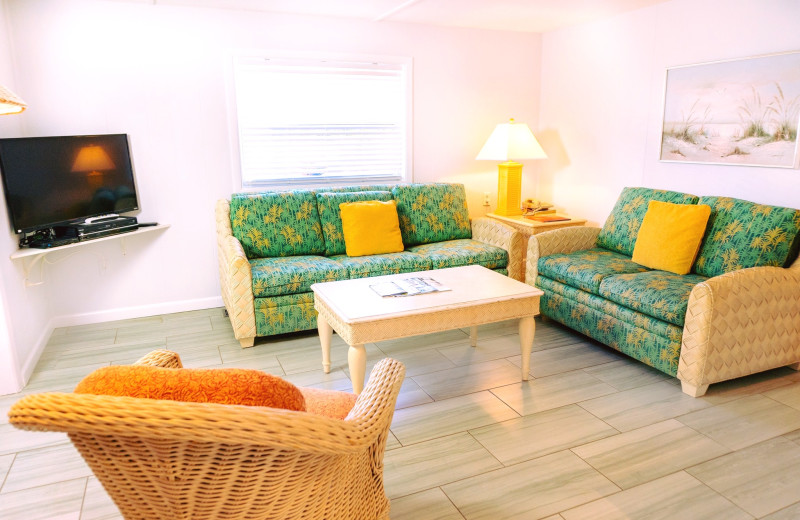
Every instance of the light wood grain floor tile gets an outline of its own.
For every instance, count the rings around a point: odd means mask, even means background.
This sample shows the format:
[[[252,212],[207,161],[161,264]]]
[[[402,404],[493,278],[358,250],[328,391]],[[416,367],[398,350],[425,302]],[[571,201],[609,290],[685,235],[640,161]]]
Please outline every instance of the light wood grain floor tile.
[[[620,354],[604,346],[589,342],[579,342],[556,348],[534,351],[531,355],[531,374],[537,378],[568,372],[620,360]]]
[[[166,339],[171,336],[179,336],[187,334],[196,334],[200,332],[213,332],[209,317],[191,317],[188,318],[166,321],[157,326],[145,324],[117,329],[116,342],[122,342]]]
[[[444,493],[438,487],[430,490],[424,491],[392,500],[390,514],[391,520],[464,520],[464,518]]]
[[[800,411],[760,395],[745,397],[716,406],[707,408],[679,417],[679,421],[723,445],[733,450],[741,449],[771,438],[800,429]]]
[[[412,378],[406,378],[403,382],[400,393],[398,396],[395,409],[398,410],[433,402],[433,400]]]
[[[621,360],[583,369],[585,372],[605,382],[618,390],[627,390],[670,379],[669,376],[657,370],[640,363],[631,362],[630,360]]]
[[[390,429],[403,445],[407,445],[445,436],[490,424],[518,417],[517,413],[488,391],[476,393],[433,402],[409,408],[396,410]]]
[[[798,482],[800,482],[800,446],[782,437],[778,437],[687,469],[688,472],[747,512],[757,517],[773,513],[797,502],[800,497]]]
[[[627,489],[725,454],[730,450],[675,420],[671,419],[662,422],[586,444],[572,449],[572,451],[623,489]]]
[[[0,518],[7,520],[79,520],[81,507],[86,487],[86,478],[64,481],[44,486],[0,495]]]
[[[402,445],[397,439],[390,431],[388,436],[387,439],[386,450],[390,450],[402,447]]]
[[[783,437],[796,443],[800,446],[800,430],[795,430],[795,431],[785,434]]]
[[[403,363],[406,368],[406,377],[411,377],[422,374],[453,368],[457,365],[446,357],[438,350],[433,348],[423,350],[416,350],[409,352],[397,351],[392,354],[385,353],[387,357],[391,357]],[[380,349],[380,343],[374,345]]]
[[[787,507],[769,515],[762,517],[762,520],[795,520],[800,519],[800,501]]]
[[[95,477],[89,477],[84,501],[82,505],[80,520],[124,520],[117,507],[99,482]]]
[[[504,359],[491,361],[464,366],[417,376],[413,378],[424,391],[436,400],[445,399],[456,396],[488,389],[521,381],[521,373],[518,367]]]
[[[384,341],[377,343],[378,347],[390,357],[405,353],[458,343],[462,343],[469,344],[469,333],[458,329],[452,330],[436,333]]]
[[[491,391],[521,415],[527,415],[614,393],[616,389],[581,370],[564,374],[517,383],[491,389]]]
[[[502,467],[495,458],[467,433],[458,434],[387,451],[384,458],[384,482],[387,495],[392,499],[423,491]]]
[[[16,455],[12,453],[13,454],[4,455],[0,456],[0,492],[2,492],[2,484],[5,482],[7,474]]]
[[[765,396],[780,402],[797,410],[800,410],[800,384],[794,384],[781,387],[764,392]]]
[[[7,423],[0,425],[0,455],[5,455],[23,451],[61,444],[69,442],[66,433],[56,432],[35,432],[20,430]]]
[[[616,492],[620,489],[571,452],[563,451],[554,454],[486,473],[443,486],[443,490],[468,520],[490,520],[519,518],[532,519],[545,518],[561,511]]]
[[[5,493],[52,484],[61,481],[91,476],[91,471],[77,451],[70,442],[56,445],[25,451],[18,453],[9,471],[1,492]],[[48,468],[57,468],[57,471],[48,471]]]
[[[518,463],[617,434],[617,431],[576,405],[571,405],[493,424],[484,427],[470,430],[469,433],[493,454],[499,460],[506,465]]]
[[[703,399],[711,404],[717,405],[743,397],[764,393],[781,387],[785,387],[800,381],[800,373],[786,367],[776,369],[711,385]]]
[[[694,398],[682,393],[680,387],[666,382],[659,382],[606,396],[581,402],[580,406],[596,416],[607,422],[612,426],[621,431],[631,430],[708,407],[710,404],[701,399]]]
[[[511,356],[520,355],[520,343],[518,335],[506,335],[482,339],[479,336],[477,346],[473,347],[468,344],[462,344],[438,349],[438,351],[454,364],[460,366],[505,358]]]
[[[753,519],[751,516],[685,472],[679,472],[603,498],[564,512],[561,515],[567,520],[626,520],[635,519],[662,520],[688,519],[717,520],[740,520]]]

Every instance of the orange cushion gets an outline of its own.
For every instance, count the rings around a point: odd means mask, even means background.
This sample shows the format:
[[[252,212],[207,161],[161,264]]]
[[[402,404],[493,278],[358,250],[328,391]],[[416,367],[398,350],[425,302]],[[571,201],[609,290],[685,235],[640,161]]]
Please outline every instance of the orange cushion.
[[[303,395],[295,385],[278,377],[257,370],[229,368],[197,369],[181,368],[167,368],[142,365],[101,367],[88,375],[75,388],[75,393],[82,393],[168,400],[271,407],[299,411],[306,410]]]
[[[301,387],[300,390],[305,400],[306,406],[306,410],[311,413],[337,419],[344,419],[352,409],[356,401],[357,397],[354,393],[314,388]]]

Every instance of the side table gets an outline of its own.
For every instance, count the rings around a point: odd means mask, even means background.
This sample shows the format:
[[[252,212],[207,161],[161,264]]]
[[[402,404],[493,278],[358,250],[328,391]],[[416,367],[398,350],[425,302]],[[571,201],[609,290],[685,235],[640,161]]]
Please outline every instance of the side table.
[[[492,213],[487,213],[485,216],[505,223],[511,226],[525,237],[524,242],[525,246],[522,249],[521,265],[526,265],[527,247],[528,238],[532,235],[561,228],[579,226],[585,225],[587,219],[577,219],[561,214],[550,214],[547,216],[558,216],[571,219],[570,220],[551,222],[540,222],[529,219],[521,215],[513,216],[505,216]],[[524,271],[523,274],[523,279],[519,281],[524,281]]]

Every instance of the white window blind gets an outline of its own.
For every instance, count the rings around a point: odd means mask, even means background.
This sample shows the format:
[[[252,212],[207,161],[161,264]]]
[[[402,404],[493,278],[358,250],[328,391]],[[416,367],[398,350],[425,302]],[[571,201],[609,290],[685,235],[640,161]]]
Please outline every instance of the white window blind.
[[[342,182],[406,181],[409,158],[408,125],[410,109],[409,66],[407,62],[341,61],[263,57],[242,57],[236,60],[234,74],[242,188],[281,184],[320,184]]]

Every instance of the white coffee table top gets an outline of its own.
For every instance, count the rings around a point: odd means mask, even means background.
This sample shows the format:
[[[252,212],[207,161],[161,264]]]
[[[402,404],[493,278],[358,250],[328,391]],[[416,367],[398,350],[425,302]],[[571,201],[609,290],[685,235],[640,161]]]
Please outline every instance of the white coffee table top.
[[[515,280],[481,266],[475,265],[418,272],[313,284],[311,288],[316,295],[324,300],[344,322],[353,323],[368,320],[377,316],[385,318],[415,314],[425,314],[434,311],[499,301],[543,295],[541,290]],[[414,277],[430,277],[452,290],[409,296],[381,297],[369,286],[393,280]]]

